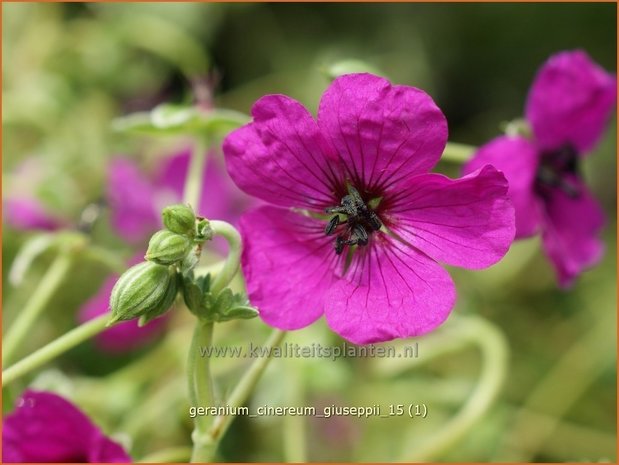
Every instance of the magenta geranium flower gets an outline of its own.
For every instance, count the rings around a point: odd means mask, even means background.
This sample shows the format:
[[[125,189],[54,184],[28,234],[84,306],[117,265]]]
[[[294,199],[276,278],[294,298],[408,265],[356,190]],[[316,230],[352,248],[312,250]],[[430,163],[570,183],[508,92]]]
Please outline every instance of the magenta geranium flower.
[[[598,262],[603,254],[603,245],[598,236],[605,220],[604,213],[585,185],[579,170],[580,160],[596,145],[613,111],[616,98],[616,77],[607,73],[589,58],[585,51],[569,51],[559,53],[551,57],[538,72],[528,96],[525,114],[534,134],[532,140],[519,136],[504,136],[496,138],[479,149],[472,160],[464,168],[464,173],[469,173],[487,164],[492,164],[503,172],[510,183],[509,192],[516,210],[517,238],[525,238],[541,232],[543,247],[555,268],[561,286],[569,286],[582,271]]]
[[[45,177],[49,170],[39,157],[29,157],[19,163],[7,177],[5,189],[6,194],[3,198],[3,222],[13,228],[19,230],[38,230],[51,231],[59,229],[68,225],[67,219],[51,212],[49,208],[41,200],[38,195],[37,188],[42,184],[50,181]]]
[[[4,463],[92,463],[128,463],[132,460],[119,444],[106,437],[102,432],[89,418],[70,402],[53,393],[27,390],[18,401],[15,411],[4,418],[2,432],[2,458]]]
[[[170,204],[181,202],[190,158],[190,150],[183,150],[171,156],[164,158],[155,168],[152,173],[145,173],[132,158],[114,157],[108,165],[107,173],[105,199],[110,211],[112,227],[119,236],[130,243],[139,243],[144,241],[161,226],[160,212],[162,208]],[[76,227],[72,222],[48,209],[27,186],[33,186],[32,179],[43,181],[40,172],[45,169],[40,160],[30,159],[21,164],[13,175],[10,196],[3,201],[3,214],[5,223],[16,229],[25,230],[53,230]],[[203,187],[201,191],[199,213],[205,217],[221,219],[236,225],[242,211],[256,203],[254,199],[241,192],[230,179],[223,165],[222,160],[214,153],[209,156],[203,172]]]
[[[154,186],[142,172],[134,161],[128,158],[116,157],[109,163],[106,190],[106,199],[110,209],[112,226],[119,235],[130,242],[139,242],[143,240],[150,234],[157,230],[161,221],[155,204],[156,190]]]
[[[3,211],[4,221],[13,228],[20,230],[35,230],[52,231],[62,228],[65,223],[62,219],[49,213],[46,207],[37,198],[19,197],[17,198],[7,198],[3,203]]]
[[[253,122],[229,134],[223,145],[230,177],[246,192],[273,204],[252,210],[241,217],[240,228],[244,243],[242,265],[250,298],[267,324],[283,329],[298,329],[325,315],[329,327],[353,343],[367,343],[425,334],[444,322],[453,306],[456,294],[450,275],[436,262],[441,262],[473,269],[484,268],[498,261],[507,252],[514,235],[513,209],[507,197],[507,183],[503,175],[489,165],[456,181],[439,174],[428,173],[440,158],[448,137],[445,117],[427,93],[412,87],[391,85],[387,80],[368,74],[349,74],[336,79],[321,98],[317,122],[299,102],[281,94],[262,97],[252,108]]]

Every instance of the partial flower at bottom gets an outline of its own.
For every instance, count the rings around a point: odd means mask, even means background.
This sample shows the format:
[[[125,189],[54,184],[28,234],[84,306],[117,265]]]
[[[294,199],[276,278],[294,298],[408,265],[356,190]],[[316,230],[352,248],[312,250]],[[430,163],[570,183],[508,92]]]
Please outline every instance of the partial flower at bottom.
[[[263,96],[252,108],[253,122],[229,134],[223,145],[229,174],[241,189],[274,205],[251,210],[241,218],[240,227],[244,243],[242,266],[252,304],[257,306],[264,321],[280,329],[301,329],[324,315],[330,328],[353,343],[369,343],[424,334],[436,328],[448,317],[457,297],[451,277],[437,262],[475,269],[491,266],[505,255],[514,237],[514,212],[507,196],[508,185],[503,175],[489,165],[457,180],[429,172],[438,161],[448,139],[445,117],[427,93],[412,87],[391,85],[387,80],[370,74],[349,74],[336,79],[322,96],[316,121],[300,103],[284,95]]]
[[[2,433],[2,462],[7,463],[85,463],[128,463],[132,460],[119,444],[106,437],[102,432],[88,417],[72,404],[63,398],[53,393],[27,390],[17,402],[15,410],[4,418]]]

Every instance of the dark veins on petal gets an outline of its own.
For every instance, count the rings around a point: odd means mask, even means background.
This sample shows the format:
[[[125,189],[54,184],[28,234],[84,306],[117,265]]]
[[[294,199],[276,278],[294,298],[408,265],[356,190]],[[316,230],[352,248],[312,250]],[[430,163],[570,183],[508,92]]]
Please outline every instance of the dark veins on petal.
[[[548,197],[553,189],[560,189],[570,197],[575,198],[580,197],[580,190],[571,180],[575,176],[579,176],[579,163],[578,154],[572,145],[565,145],[558,149],[541,153],[540,162],[537,171],[535,181],[535,190],[540,196],[544,198]]]
[[[325,234],[328,235],[334,234],[339,231],[335,239],[335,250],[337,255],[341,254],[346,246],[365,246],[369,243],[369,238],[373,233],[381,228],[382,224],[374,209],[369,206],[369,201],[364,200],[360,194],[350,183],[347,188],[348,194],[342,196],[340,205],[329,207],[324,211],[329,214],[335,214],[329,221],[325,229]],[[344,220],[339,216],[343,214]]]

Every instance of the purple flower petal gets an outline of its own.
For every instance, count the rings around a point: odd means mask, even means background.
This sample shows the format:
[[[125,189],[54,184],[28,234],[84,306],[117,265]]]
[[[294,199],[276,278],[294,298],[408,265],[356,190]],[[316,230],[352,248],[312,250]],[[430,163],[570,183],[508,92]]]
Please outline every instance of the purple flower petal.
[[[16,409],[3,420],[3,462],[61,462],[77,463],[82,462],[129,463],[131,459],[120,445],[103,435],[100,429],[91,422],[89,418],[68,401],[53,393],[27,390],[19,400]]]
[[[537,169],[539,156],[536,147],[525,138],[517,137],[501,136],[480,147],[473,157],[463,168],[463,174],[468,174],[489,164],[493,166],[504,174],[509,183],[509,195],[515,208],[516,230],[516,239],[528,237],[536,233],[540,225],[541,205],[534,192],[533,187]]]
[[[431,331],[445,321],[454,305],[456,295],[454,285],[448,273],[438,264],[419,252],[381,233],[375,239],[377,243],[359,250],[344,278],[335,282],[328,294],[325,312],[326,321],[331,328],[345,339],[357,344],[365,344],[422,335]]]
[[[107,198],[111,208],[111,221],[118,234],[128,241],[135,242],[142,240],[150,233],[157,229],[160,223],[159,215],[154,206],[154,201],[156,190],[142,174],[132,160],[121,158],[111,160],[108,173]]]
[[[387,226],[410,243],[414,247],[438,261],[471,269],[485,268],[499,261],[509,249],[515,235],[514,218],[514,210],[507,196],[508,185],[504,176],[489,164],[479,170],[455,181],[439,174],[427,174],[414,177],[409,180],[409,185],[396,196],[388,199],[389,205],[385,206],[385,214],[391,216]]]
[[[596,264],[602,257],[604,248],[603,243],[598,237],[599,233],[605,222],[605,214],[597,202],[591,195],[582,181],[574,176],[570,180],[578,189],[580,193],[575,199],[559,189],[552,190],[546,202],[546,219],[542,237],[544,249],[555,267],[561,286],[568,287],[583,270]]]
[[[337,163],[333,148],[328,145],[311,115],[303,106],[291,98],[281,95],[269,95],[258,100],[252,108],[253,122],[234,131],[225,139],[223,146],[228,170],[232,178],[239,187],[246,192],[276,205],[303,207],[319,210],[333,203],[337,169]]]
[[[167,314],[159,318],[152,320],[143,327],[139,327],[136,320],[128,321],[119,323],[97,335],[95,339],[96,345],[103,351],[111,353],[120,353],[138,348],[154,340],[163,333],[168,320]],[[78,314],[78,320],[82,323],[109,312],[109,301],[112,289],[118,279],[118,275],[108,277],[98,292],[81,307]]]
[[[15,229],[26,230],[55,230],[60,228],[64,225],[64,221],[51,215],[39,201],[33,198],[7,198],[3,203],[4,222]]]
[[[343,160],[354,183],[365,186],[369,191],[393,189],[398,190],[400,184],[413,175],[427,172],[438,162],[447,141],[447,125],[445,117],[429,95],[418,89],[406,86],[393,86],[385,79],[369,74],[353,74],[342,76],[334,80],[321,99],[318,114],[318,123],[323,132],[328,135]]]
[[[265,206],[249,211],[241,218],[240,227],[244,245],[242,265],[250,300],[259,309],[261,318],[268,324],[277,328],[290,330],[305,327],[319,318],[324,310],[324,301],[327,290],[333,278],[333,270],[338,258],[333,251],[332,240],[324,235],[324,225],[318,221],[281,208]]]
[[[531,124],[538,143],[542,150],[556,149],[566,144],[572,144],[581,155],[592,149],[600,137],[612,113],[616,98],[616,77],[610,74],[590,59],[586,52],[579,50],[558,53],[550,58],[539,71],[531,88],[526,106],[526,117]]]

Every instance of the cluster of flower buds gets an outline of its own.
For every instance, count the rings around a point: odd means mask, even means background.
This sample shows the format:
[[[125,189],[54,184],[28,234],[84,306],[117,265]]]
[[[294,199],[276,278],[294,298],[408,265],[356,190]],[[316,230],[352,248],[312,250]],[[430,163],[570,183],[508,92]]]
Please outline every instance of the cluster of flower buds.
[[[192,209],[186,205],[173,205],[163,209],[162,216],[165,229],[158,231],[151,237],[145,259],[146,261],[132,267],[121,276],[113,288],[110,299],[111,319],[109,325],[119,321],[137,319],[140,326],[165,313],[171,307],[182,284],[181,275],[191,270],[199,260],[202,243],[212,238],[212,233],[207,219],[196,217]]]

